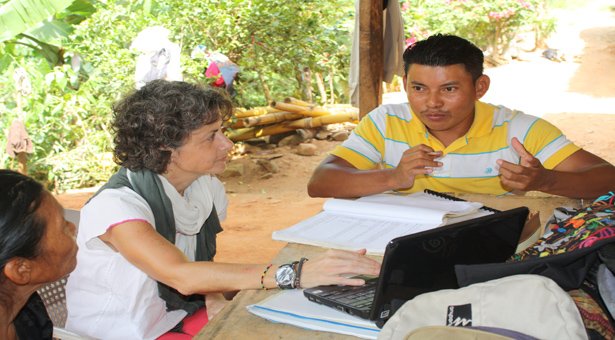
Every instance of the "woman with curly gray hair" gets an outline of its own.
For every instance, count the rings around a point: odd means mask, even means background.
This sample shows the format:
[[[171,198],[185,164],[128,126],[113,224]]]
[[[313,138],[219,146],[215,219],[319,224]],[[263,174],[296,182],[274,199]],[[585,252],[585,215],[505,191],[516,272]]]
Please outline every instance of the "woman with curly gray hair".
[[[220,222],[226,215],[227,201],[223,185],[215,176],[224,170],[232,143],[223,133],[222,122],[231,114],[232,104],[226,95],[216,90],[187,83],[156,80],[126,97],[114,106],[115,157],[121,168],[82,209],[80,230],[77,241],[81,248],[78,254],[78,266],[67,283],[67,300],[69,313],[66,328],[81,334],[106,339],[190,339],[225,303],[224,294],[243,289],[295,288],[329,284],[361,285],[364,280],[347,278],[345,274],[378,274],[380,264],[364,256],[365,252],[328,251],[324,256],[307,261],[303,259],[276,268],[265,264],[233,264],[213,262],[216,249],[216,234],[222,230]]]

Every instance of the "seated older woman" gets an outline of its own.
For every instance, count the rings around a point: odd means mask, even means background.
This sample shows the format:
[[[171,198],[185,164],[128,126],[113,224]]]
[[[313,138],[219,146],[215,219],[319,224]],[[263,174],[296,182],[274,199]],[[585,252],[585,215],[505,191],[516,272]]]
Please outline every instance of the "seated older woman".
[[[216,251],[216,234],[222,230],[219,221],[226,215],[227,201],[223,184],[214,176],[224,170],[232,142],[223,134],[222,123],[231,114],[232,104],[226,95],[219,91],[187,83],[155,80],[125,98],[114,107],[115,158],[122,167],[82,209],[78,239],[80,247],[77,267],[67,282],[68,329],[84,335],[108,339],[189,339],[225,304],[221,293],[247,289],[255,289],[312,287],[323,284],[364,284],[362,279],[348,278],[347,274],[378,275],[379,263],[365,256],[365,250],[353,252],[331,250],[320,258],[303,259],[279,266],[264,264],[234,264],[212,262]]]
[[[65,220],[62,208],[55,198],[38,183],[31,178],[9,170],[0,170],[0,235],[0,339],[52,339],[53,325],[36,290],[47,283],[56,281],[70,273],[75,268],[77,248],[75,241],[76,228],[74,224]]]

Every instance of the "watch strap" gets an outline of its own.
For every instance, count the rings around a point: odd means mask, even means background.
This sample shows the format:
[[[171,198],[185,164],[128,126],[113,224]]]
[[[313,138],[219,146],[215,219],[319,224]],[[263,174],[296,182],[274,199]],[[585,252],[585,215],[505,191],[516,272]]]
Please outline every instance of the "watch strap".
[[[301,277],[303,264],[309,259],[303,257],[299,260],[297,265],[296,268],[296,273],[294,283],[294,287],[292,288],[301,288],[300,281],[301,283]]]

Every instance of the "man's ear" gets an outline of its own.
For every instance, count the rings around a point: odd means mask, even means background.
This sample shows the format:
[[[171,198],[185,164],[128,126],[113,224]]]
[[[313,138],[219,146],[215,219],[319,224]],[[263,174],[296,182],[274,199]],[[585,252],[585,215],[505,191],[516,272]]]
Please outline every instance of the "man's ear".
[[[489,88],[490,84],[490,79],[487,75],[483,74],[476,80],[475,84],[476,98],[477,100],[481,98],[485,95]]]
[[[18,285],[25,285],[31,283],[32,269],[32,262],[26,258],[16,257],[9,260],[5,265],[3,270],[4,274],[9,280]]]

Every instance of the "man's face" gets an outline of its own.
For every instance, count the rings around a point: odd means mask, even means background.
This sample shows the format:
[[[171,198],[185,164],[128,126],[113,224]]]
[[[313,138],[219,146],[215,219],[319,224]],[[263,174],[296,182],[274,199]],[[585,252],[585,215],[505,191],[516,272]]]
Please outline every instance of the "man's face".
[[[408,98],[411,107],[414,112],[431,133],[447,145],[454,140],[464,135],[469,129],[473,122],[475,101],[482,97],[488,88],[489,80],[487,76],[482,76],[474,83],[471,75],[462,64],[458,64],[446,66],[431,66],[412,64],[409,68],[405,81]]]

